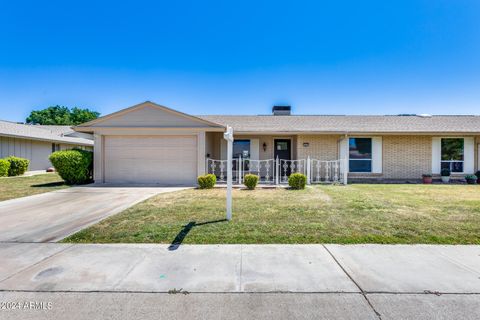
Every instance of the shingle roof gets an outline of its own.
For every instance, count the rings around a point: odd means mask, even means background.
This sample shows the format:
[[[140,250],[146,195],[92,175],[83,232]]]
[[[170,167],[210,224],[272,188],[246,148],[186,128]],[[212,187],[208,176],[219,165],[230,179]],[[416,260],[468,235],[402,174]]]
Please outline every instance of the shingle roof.
[[[360,133],[480,133],[480,116],[419,116],[415,115],[403,116],[371,116],[355,115],[351,116],[335,115],[302,115],[280,116],[267,115],[249,116],[223,115],[203,115],[198,117],[224,126],[229,125],[233,127],[234,131],[241,132],[305,132]]]
[[[48,130],[45,126],[39,127],[40,126],[22,124],[6,121],[0,120],[0,136],[7,136],[30,139],[48,141],[71,144],[85,145],[92,146],[94,141],[85,138],[69,137],[64,136],[59,132],[58,128],[52,128],[52,130]]]
[[[62,125],[34,125],[37,127],[41,129],[47,130],[54,134],[59,135],[67,135],[67,134],[75,132],[72,128],[72,126]]]

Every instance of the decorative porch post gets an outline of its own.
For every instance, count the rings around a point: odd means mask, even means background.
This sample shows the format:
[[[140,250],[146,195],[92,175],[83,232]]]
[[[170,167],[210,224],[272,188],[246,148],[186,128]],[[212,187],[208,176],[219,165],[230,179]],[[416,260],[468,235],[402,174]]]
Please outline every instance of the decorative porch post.
[[[238,173],[238,182],[241,186],[242,182],[242,178],[243,176],[242,174],[243,168],[243,164],[241,155],[239,155],[238,162],[239,169],[237,175]]]
[[[307,159],[307,165],[306,172],[307,180],[307,184],[310,185],[311,183],[311,169],[310,162],[311,164],[310,156],[308,156]]]
[[[275,184],[278,185],[279,183],[279,174],[280,174],[279,172],[280,170],[279,157],[277,156],[275,164],[275,170],[276,168],[275,177]]]
[[[227,188],[226,211],[226,218],[229,222],[232,218],[232,168],[233,164],[232,160],[233,156],[233,128],[227,125],[227,129],[224,135],[224,139],[227,140]]]
[[[344,159],[342,159],[344,166],[343,180],[343,184],[346,185],[347,185],[348,181],[349,163],[349,137],[346,133],[345,138],[346,141],[345,146],[345,152]]]

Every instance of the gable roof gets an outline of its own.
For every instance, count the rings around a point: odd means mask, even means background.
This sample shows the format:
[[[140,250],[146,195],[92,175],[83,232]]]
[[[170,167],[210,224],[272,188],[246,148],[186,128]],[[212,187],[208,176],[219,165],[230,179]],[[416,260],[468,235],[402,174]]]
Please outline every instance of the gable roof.
[[[209,121],[232,126],[235,132],[245,132],[260,133],[264,132],[321,133],[425,133],[471,133],[475,134],[480,133],[480,116],[424,116],[410,115],[406,116],[400,115],[373,116],[353,115],[349,116],[343,115],[296,115],[284,116],[262,115],[253,116],[231,115],[204,115],[199,117]]]
[[[207,126],[214,127],[224,127],[218,123],[214,123],[204,119],[194,116],[178,111],[172,109],[155,103],[150,101],[145,101],[145,102],[138,104],[104,116],[88,122],[82,124],[75,127],[79,129],[93,126],[100,127],[102,123],[110,119],[116,118],[134,111],[148,107],[153,108],[173,114],[179,117],[187,119]]]
[[[58,126],[53,126],[52,130],[48,130],[48,126],[42,126],[22,124],[6,121],[0,120],[0,136],[6,136],[20,138],[54,142],[59,143],[74,144],[78,145],[93,146],[93,141],[88,139],[82,138],[70,137],[62,136],[58,129]]]

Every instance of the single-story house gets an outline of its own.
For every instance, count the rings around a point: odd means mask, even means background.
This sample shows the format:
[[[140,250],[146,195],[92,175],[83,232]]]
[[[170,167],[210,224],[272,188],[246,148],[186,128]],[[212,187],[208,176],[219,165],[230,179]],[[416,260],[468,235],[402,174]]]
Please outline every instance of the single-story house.
[[[11,156],[15,156],[25,158],[30,160],[28,171],[41,170],[45,170],[52,165],[49,160],[50,154],[55,151],[69,149],[76,147],[89,150],[93,150],[93,136],[89,134],[74,131],[71,126],[54,126],[32,125],[0,120],[0,158]]]
[[[75,131],[94,134],[94,178],[97,183],[124,183],[195,184],[197,176],[210,171],[223,179],[226,172],[227,147],[223,135],[227,126],[232,126],[234,133],[233,158],[234,174],[241,178],[242,174],[250,172],[258,173],[266,181],[275,182],[282,181],[281,177],[297,171],[308,173],[312,181],[321,182],[339,178],[338,174],[348,173],[348,179],[407,180],[418,180],[424,174],[440,175],[441,169],[448,168],[454,177],[461,177],[479,170],[480,116],[389,115],[385,116],[307,115],[291,115],[289,107],[274,107],[272,115],[188,115],[148,101],[75,127]]]

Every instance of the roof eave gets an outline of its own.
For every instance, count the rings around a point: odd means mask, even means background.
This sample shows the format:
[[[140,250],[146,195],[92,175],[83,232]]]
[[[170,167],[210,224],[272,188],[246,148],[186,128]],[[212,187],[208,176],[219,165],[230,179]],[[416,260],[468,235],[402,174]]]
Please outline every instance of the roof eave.
[[[28,136],[24,135],[20,135],[4,133],[0,133],[0,136],[5,136],[9,137],[22,139],[49,142],[61,143],[66,144],[70,144],[87,146],[91,146],[95,145],[93,141],[89,142],[79,141],[68,141],[60,139],[56,139],[44,138]],[[72,139],[76,139],[74,138],[72,137]]]
[[[234,134],[253,135],[273,135],[277,134],[280,135],[292,134],[313,135],[446,135],[444,134],[461,136],[464,135],[480,135],[480,131],[464,131],[466,132],[458,131],[340,131],[336,130],[328,131],[310,131],[288,130],[257,131],[253,130],[234,130]]]

